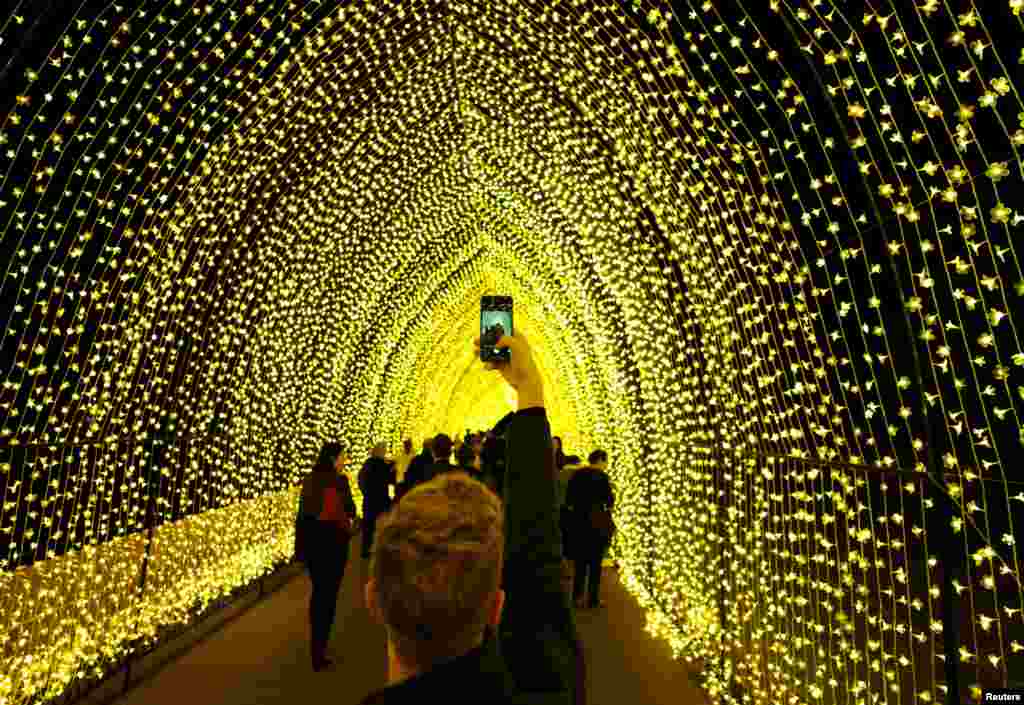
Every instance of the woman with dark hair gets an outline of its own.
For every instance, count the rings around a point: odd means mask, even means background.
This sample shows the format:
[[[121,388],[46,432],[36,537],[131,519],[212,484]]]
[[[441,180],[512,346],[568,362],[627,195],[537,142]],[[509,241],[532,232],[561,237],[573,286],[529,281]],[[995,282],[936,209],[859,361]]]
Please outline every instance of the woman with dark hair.
[[[353,526],[356,510],[348,478],[342,473],[348,459],[339,443],[327,443],[322,448],[316,466],[303,480],[296,526],[296,556],[306,565],[312,584],[309,614],[311,629],[311,650],[313,671],[320,672],[334,663],[326,657],[326,649],[334,619],[338,594],[349,555],[349,541],[354,532]]]

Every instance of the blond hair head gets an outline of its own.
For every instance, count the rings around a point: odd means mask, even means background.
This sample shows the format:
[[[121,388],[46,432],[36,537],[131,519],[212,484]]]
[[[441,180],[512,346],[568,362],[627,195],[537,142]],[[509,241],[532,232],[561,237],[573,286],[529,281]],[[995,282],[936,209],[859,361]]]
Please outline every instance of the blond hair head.
[[[502,503],[490,489],[464,472],[446,472],[407,493],[390,511],[377,520],[371,566],[379,612],[396,652],[403,662],[424,669],[464,654],[479,643],[501,584],[504,547],[504,520]]]

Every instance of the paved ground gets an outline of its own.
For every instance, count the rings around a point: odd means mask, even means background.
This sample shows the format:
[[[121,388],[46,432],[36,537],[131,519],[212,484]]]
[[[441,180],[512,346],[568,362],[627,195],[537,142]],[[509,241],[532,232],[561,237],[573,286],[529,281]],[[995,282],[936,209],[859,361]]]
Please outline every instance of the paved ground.
[[[371,621],[363,603],[361,587],[368,565],[360,559],[356,538],[341,591],[331,647],[336,664],[332,672],[313,674],[309,665],[307,614],[310,585],[306,575],[298,576],[211,635],[126,694],[115,705],[272,705],[277,703],[318,702],[334,705],[356,705],[363,697],[385,685],[386,653],[383,630]],[[638,605],[621,587],[615,569],[605,568],[602,587],[603,611],[580,611],[577,622],[586,648],[589,705],[708,705],[708,700],[700,693],[683,663],[672,661],[669,647],[644,633],[644,616]]]

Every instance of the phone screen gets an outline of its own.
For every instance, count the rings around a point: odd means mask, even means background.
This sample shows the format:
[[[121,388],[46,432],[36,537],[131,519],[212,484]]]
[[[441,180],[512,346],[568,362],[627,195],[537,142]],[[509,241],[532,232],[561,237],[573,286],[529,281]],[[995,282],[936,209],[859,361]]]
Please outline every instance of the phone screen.
[[[504,335],[513,335],[513,302],[510,296],[486,296],[481,298],[480,333],[480,353],[482,361],[491,361],[506,362],[510,361],[510,351],[506,349],[499,349],[494,347],[495,343]]]

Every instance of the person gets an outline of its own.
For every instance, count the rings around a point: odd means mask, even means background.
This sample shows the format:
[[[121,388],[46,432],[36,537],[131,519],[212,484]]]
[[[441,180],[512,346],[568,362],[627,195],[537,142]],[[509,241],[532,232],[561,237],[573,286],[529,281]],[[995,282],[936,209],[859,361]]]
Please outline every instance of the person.
[[[557,476],[557,505],[559,509],[559,520],[565,562],[563,566],[567,576],[571,571],[571,560],[569,556],[570,528],[571,517],[566,501],[569,480],[580,467],[578,456],[568,456],[562,455],[560,459],[556,451],[555,461]]]
[[[296,556],[306,566],[312,585],[309,609],[311,654],[313,671],[318,672],[331,666],[333,662],[325,656],[335,614],[338,594],[349,555],[349,541],[352,535],[351,522],[357,514],[348,477],[343,474],[347,459],[339,443],[327,443],[322,448],[314,469],[303,479],[296,522]]]
[[[428,438],[423,441],[421,452],[411,460],[406,470],[403,480],[396,489],[395,498],[395,502],[399,501],[411,488],[425,480],[425,469],[432,461],[432,454],[431,450],[432,438]]]
[[[396,483],[400,484],[404,482],[405,474],[412,460],[416,457],[413,451],[413,443],[411,439],[405,439],[403,442],[403,451],[396,460]]]
[[[476,467],[476,456],[471,443],[464,443],[460,448],[456,456],[456,463],[454,469],[468,473],[473,478],[480,482],[484,482],[483,473]]]
[[[386,628],[388,661],[388,686],[364,698],[361,705],[382,705],[429,702],[546,703],[565,705],[585,702],[585,665],[572,609],[560,585],[560,543],[557,527],[551,441],[540,377],[526,341],[520,335],[502,338],[497,346],[511,349],[510,363],[488,364],[519,392],[518,409],[507,421],[508,458],[505,479],[505,503],[485,486],[462,473],[442,473],[411,491],[381,521],[364,597],[371,615]]]
[[[614,504],[614,496],[606,470],[607,464],[607,452],[595,449],[588,457],[589,465],[576,470],[568,482],[566,493],[566,503],[568,511],[568,557],[574,562],[573,602],[578,607],[583,607],[584,588],[587,588],[587,607],[592,608],[604,607],[599,598],[602,563],[611,542],[611,534],[593,527],[592,519],[595,510],[606,509],[610,511]]]
[[[424,480],[428,481],[440,474],[451,470],[452,468],[450,461],[453,450],[453,443],[451,439],[448,435],[441,433],[434,437],[431,444],[433,458],[433,462],[425,470],[425,475]]]
[[[360,490],[363,496],[362,558],[369,558],[373,543],[376,523],[379,516],[388,510],[391,503],[388,487],[395,484],[395,472],[394,465],[388,463],[384,458],[387,444],[379,443],[371,450],[371,457],[367,459],[359,473],[358,480]]]

